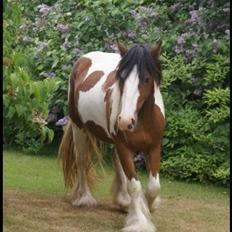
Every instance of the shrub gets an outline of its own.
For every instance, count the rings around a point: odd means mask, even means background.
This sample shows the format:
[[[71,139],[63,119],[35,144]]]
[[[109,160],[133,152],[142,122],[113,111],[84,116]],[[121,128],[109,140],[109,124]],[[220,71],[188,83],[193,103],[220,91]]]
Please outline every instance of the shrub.
[[[21,13],[16,4],[12,4],[8,6],[5,13],[8,17],[13,16],[8,20],[4,22],[4,58],[5,56],[3,91],[3,116],[4,128],[3,126],[4,140],[4,144],[15,144],[19,146],[24,150],[28,151],[37,152],[42,146],[46,142],[52,141],[54,134],[55,133],[46,126],[46,120],[49,100],[56,86],[55,80],[50,79],[46,79],[39,81],[33,81],[30,74],[30,52],[22,51],[17,47],[17,25],[19,25],[21,20]],[[16,38],[15,40],[11,38]]]
[[[19,76],[31,74],[28,80],[32,86],[34,81],[42,84],[45,79],[53,78],[57,85],[55,92],[50,100],[51,95],[44,100],[43,104],[56,111],[62,117],[67,114],[67,92],[68,80],[73,63],[84,53],[95,50],[114,52],[116,40],[119,39],[129,46],[135,43],[147,43],[151,45],[158,40],[162,39],[162,53],[163,79],[161,85],[166,111],[166,127],[163,144],[162,174],[180,179],[209,182],[225,185],[229,184],[229,121],[229,36],[230,32],[229,25],[229,1],[206,1],[171,1],[152,1],[148,0],[136,1],[121,1],[117,0],[105,1],[98,1],[82,0],[77,2],[61,0],[47,0],[42,4],[38,0],[30,2],[24,0],[20,0],[20,7],[16,8],[15,0],[7,3],[8,12],[4,20],[4,52],[6,63],[11,62],[12,46],[19,52],[30,55],[30,59],[19,58],[17,65],[22,67],[27,74],[19,74]],[[23,18],[18,17],[17,10],[23,11]],[[6,79],[11,77],[11,72],[4,73]],[[56,125],[60,124],[59,117],[56,117]],[[106,154],[110,152],[109,146],[105,148]],[[5,105],[7,113],[9,110],[9,105]],[[29,105],[30,110],[36,106]]]

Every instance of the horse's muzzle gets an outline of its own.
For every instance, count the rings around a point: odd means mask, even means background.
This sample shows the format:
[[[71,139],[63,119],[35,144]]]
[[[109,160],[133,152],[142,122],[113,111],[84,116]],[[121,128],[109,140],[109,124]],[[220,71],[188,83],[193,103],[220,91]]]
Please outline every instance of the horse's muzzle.
[[[121,131],[133,131],[136,125],[136,119],[133,117],[121,118],[123,117],[119,115],[118,118],[118,126]]]

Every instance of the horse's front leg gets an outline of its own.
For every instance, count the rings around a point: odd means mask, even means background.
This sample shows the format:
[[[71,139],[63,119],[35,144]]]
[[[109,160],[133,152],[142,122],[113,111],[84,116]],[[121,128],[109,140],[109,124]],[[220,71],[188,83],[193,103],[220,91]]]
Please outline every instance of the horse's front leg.
[[[160,156],[161,148],[160,144],[155,147],[156,148],[151,149],[146,158],[147,167],[149,174],[149,179],[145,195],[148,203],[149,208],[151,212],[158,208],[160,203],[160,196],[159,198],[160,190],[159,172],[160,166]]]
[[[113,199],[115,203],[119,205],[122,210],[127,211],[131,201],[130,197],[128,193],[127,186],[127,178],[125,174],[118,156],[116,149],[115,148],[112,155],[112,159],[114,164],[116,174],[113,185]]]
[[[128,181],[128,191],[131,198],[131,202],[130,202],[128,215],[126,220],[126,224],[122,230],[124,232],[154,232],[155,228],[151,220],[151,216],[149,211],[148,206],[143,193],[141,184],[137,177],[133,160],[133,153],[123,144],[116,144],[116,147],[122,167],[124,171]]]

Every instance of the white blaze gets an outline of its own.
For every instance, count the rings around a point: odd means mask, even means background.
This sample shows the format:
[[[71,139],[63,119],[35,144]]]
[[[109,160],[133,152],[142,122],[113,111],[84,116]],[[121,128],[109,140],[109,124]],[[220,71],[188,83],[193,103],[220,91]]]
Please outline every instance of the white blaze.
[[[135,65],[130,74],[127,78],[124,84],[123,91],[121,99],[121,110],[120,117],[121,115],[121,120],[125,120],[129,119],[133,117],[134,119],[135,115],[137,106],[137,102],[140,94],[139,91],[138,87],[139,81],[137,70],[137,65],[136,67]]]

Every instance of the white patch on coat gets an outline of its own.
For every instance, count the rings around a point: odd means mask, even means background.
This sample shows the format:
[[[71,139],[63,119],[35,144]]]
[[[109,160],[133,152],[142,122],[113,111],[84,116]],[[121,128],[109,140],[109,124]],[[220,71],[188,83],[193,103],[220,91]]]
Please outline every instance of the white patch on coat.
[[[140,181],[139,181],[134,178],[132,178],[128,183],[128,191],[131,197],[131,203],[129,209],[129,213],[127,217],[125,227],[121,230],[124,232],[130,232],[134,231],[145,232],[155,232],[155,228],[151,220],[151,216],[145,199],[142,191],[142,187]]]
[[[87,77],[95,71],[103,71],[104,74],[94,87],[85,92],[79,91],[79,98],[77,107],[80,115],[84,123],[88,121],[94,121],[94,123],[100,126],[104,129],[110,139],[112,137],[108,131],[107,128],[106,106],[106,102],[104,100],[105,96],[105,92],[103,91],[102,87],[108,76],[110,72],[115,70],[121,58],[120,54],[110,53],[106,53],[97,51],[95,52],[91,52],[84,55],[84,57],[91,59],[91,65],[86,76]],[[112,117],[112,120],[116,120],[116,119]],[[110,125],[111,130],[112,129],[112,125]],[[113,108],[112,111],[116,111]]]
[[[160,201],[160,200],[159,196],[161,187],[160,188],[159,173],[157,173],[156,177],[152,175],[152,174],[150,171],[149,177],[149,181],[147,186],[146,195],[147,200],[150,210],[151,211],[152,211],[159,207]]]
[[[160,90],[160,88],[156,86],[158,85],[154,84],[155,88],[154,89],[154,93],[155,103],[160,109],[164,117],[165,117],[165,112],[163,100]]]
[[[121,110],[120,114],[121,118],[121,121],[125,120],[130,121],[133,117],[135,120],[137,107],[137,102],[140,95],[139,89],[138,87],[139,83],[139,79],[137,69],[137,65],[135,65],[132,70],[131,72],[125,81],[123,88],[123,91],[121,99]]]
[[[114,127],[117,120],[118,114],[119,114],[120,104],[120,91],[119,87],[118,82],[116,82],[111,86],[112,91],[111,98],[112,104],[111,108],[112,107],[110,118],[110,134],[116,135],[115,127]]]

